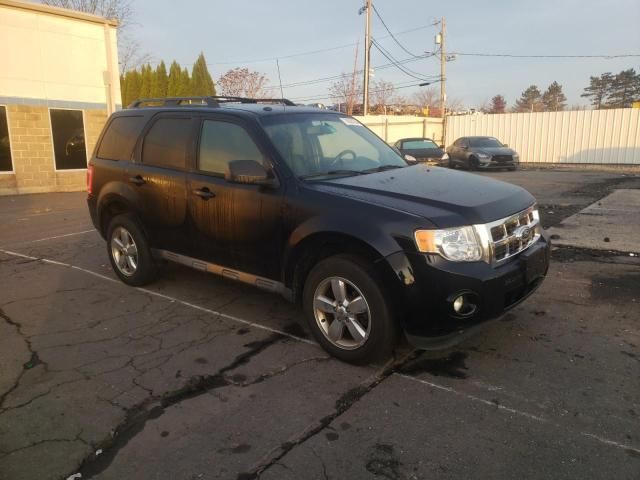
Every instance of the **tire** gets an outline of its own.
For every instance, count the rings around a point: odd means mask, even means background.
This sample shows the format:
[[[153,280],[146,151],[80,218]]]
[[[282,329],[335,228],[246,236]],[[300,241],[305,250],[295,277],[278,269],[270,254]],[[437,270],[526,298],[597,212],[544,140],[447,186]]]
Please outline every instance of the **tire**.
[[[125,283],[132,286],[142,286],[150,283],[157,278],[158,268],[152,256],[148,240],[139,224],[132,214],[123,214],[115,216],[110,222],[107,231],[107,251],[113,269],[117,276]]]
[[[390,303],[372,266],[360,258],[347,255],[337,255],[322,260],[313,267],[306,279],[303,291],[303,306],[306,320],[311,331],[316,339],[325,350],[333,356],[346,362],[360,364],[386,358],[397,343],[398,329],[390,308]],[[340,305],[334,288],[345,293],[347,302]],[[359,297],[364,299],[349,303]],[[339,281],[345,286],[342,291]],[[336,338],[331,340],[329,332]],[[317,300],[320,295],[324,300]]]
[[[479,160],[475,157],[472,156],[468,158],[468,167],[470,171],[478,171],[479,169]]]

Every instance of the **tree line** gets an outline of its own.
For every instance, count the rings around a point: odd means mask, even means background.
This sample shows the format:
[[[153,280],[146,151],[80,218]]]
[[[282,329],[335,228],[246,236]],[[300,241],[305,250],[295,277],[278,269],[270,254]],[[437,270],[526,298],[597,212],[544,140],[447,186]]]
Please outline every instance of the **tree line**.
[[[168,72],[165,62],[161,61],[155,69],[148,64],[143,65],[138,69],[132,69],[121,75],[120,81],[123,106],[127,106],[137,99],[144,98],[157,98],[187,96],[207,96],[216,94],[215,84],[209,72],[204,55],[201,52],[190,73],[187,68],[182,68],[176,61],[172,62]]]
[[[634,102],[640,101],[640,74],[632,68],[614,75],[610,71],[597,76],[591,76],[589,85],[585,87],[581,96],[589,99],[591,104],[595,109],[618,108],[630,108]],[[525,89],[510,110],[512,112],[527,112],[562,111],[566,109],[566,97],[563,92],[561,85],[554,80],[543,94],[536,85],[532,85]],[[489,105],[483,109],[487,113],[507,113],[507,103],[503,95],[496,95],[491,100]]]

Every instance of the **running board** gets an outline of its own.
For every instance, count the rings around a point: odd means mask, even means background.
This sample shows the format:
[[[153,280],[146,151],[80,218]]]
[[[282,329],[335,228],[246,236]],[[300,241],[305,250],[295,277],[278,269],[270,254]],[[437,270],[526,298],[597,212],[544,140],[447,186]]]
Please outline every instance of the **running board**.
[[[235,270],[222,266],[193,258],[188,256],[161,249],[152,249],[152,255],[157,258],[168,260],[194,269],[210,273],[243,283],[251,285],[267,291],[280,294],[290,300],[292,297],[292,292],[283,283],[248,273]]]

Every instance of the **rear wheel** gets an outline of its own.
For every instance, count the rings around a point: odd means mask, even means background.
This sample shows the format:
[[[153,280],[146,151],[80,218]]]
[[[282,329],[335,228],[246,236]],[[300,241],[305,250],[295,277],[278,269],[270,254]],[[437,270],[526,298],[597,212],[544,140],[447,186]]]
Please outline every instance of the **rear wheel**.
[[[386,357],[397,342],[397,327],[393,319],[387,299],[377,280],[377,275],[373,268],[364,261],[356,257],[344,255],[337,255],[321,261],[310,272],[306,280],[303,292],[303,303],[306,320],[317,341],[332,355],[347,362],[362,363]]]
[[[128,214],[121,214],[111,219],[107,232],[107,250],[112,267],[117,276],[126,284],[134,286],[141,286],[152,282],[157,276],[157,266],[152,257],[149,244],[141,228],[133,216]]]

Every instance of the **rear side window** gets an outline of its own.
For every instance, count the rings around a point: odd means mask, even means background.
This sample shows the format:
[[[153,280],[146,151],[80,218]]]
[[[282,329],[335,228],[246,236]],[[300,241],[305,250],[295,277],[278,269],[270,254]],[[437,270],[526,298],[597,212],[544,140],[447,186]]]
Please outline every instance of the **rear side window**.
[[[155,122],[147,134],[144,141],[142,156],[142,162],[149,165],[159,166],[177,169],[184,169],[186,162],[186,155],[191,133],[192,120],[189,118],[161,118]]]
[[[198,165],[199,170],[222,175],[227,171],[228,162],[235,160],[253,160],[262,163],[264,158],[258,148],[245,129],[235,124],[221,121],[205,120],[203,123],[199,154]]]
[[[130,160],[137,140],[145,124],[144,117],[140,116],[121,116],[113,119],[109,125],[100,145],[97,155],[100,158],[112,160]]]

